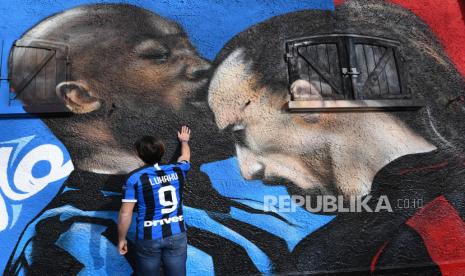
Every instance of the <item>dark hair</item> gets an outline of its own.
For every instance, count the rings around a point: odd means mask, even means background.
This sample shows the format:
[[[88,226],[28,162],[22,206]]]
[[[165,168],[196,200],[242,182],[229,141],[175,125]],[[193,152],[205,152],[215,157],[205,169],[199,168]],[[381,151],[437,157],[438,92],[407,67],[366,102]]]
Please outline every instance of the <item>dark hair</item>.
[[[156,163],[159,163],[165,152],[165,146],[163,141],[159,138],[151,136],[143,136],[136,141],[134,145],[138,155],[146,164],[152,165]]]

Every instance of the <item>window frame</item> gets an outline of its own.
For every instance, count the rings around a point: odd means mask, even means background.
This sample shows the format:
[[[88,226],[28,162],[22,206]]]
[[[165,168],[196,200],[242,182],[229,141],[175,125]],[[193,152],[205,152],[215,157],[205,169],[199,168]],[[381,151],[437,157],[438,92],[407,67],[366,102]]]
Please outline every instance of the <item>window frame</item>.
[[[335,44],[337,48],[337,55],[339,64],[342,87],[344,99],[302,100],[295,100],[291,99],[288,104],[288,110],[292,112],[308,111],[312,112],[331,111],[339,111],[362,110],[370,111],[379,110],[394,110],[417,109],[423,106],[422,102],[413,98],[413,96],[408,88],[405,66],[400,57],[399,50],[401,42],[381,37],[368,36],[355,34],[336,34],[323,34],[305,37],[290,39],[285,42],[285,47],[286,51],[285,58],[287,65],[289,86],[294,81],[299,78],[298,63],[299,55],[299,48],[315,45]],[[376,99],[362,94],[354,87],[353,80],[360,73],[355,48],[356,44],[384,47],[388,50],[392,49],[395,66],[400,93],[399,95],[383,95]],[[325,76],[318,72],[312,64],[307,61],[322,79],[326,80]],[[390,59],[388,56],[384,62],[389,63]],[[327,83],[334,89],[333,84]],[[372,80],[367,79],[365,83]],[[385,63],[382,70],[385,70]],[[343,72],[345,68],[346,73]],[[367,77],[371,75],[370,72]]]
[[[27,86],[47,65],[51,61],[56,61],[56,73],[53,81],[57,84],[63,81],[67,81],[70,74],[69,70],[70,66],[69,51],[69,44],[54,41],[31,38],[23,38],[14,41],[8,57],[8,64],[13,63],[12,58],[13,57],[12,53],[19,48],[45,50],[50,51],[42,60],[20,83],[20,92],[27,87]],[[64,116],[68,115],[72,112],[62,103],[42,103],[30,105],[25,105],[21,103],[23,107],[27,112],[23,114],[9,114],[16,116],[20,115],[25,116],[38,114],[57,115]],[[10,104],[12,100],[16,100],[18,91],[13,91],[10,80],[12,79],[12,75],[14,74],[14,67],[8,66],[13,69],[12,71],[8,71],[9,91],[10,94],[15,94],[13,98],[9,97]]]

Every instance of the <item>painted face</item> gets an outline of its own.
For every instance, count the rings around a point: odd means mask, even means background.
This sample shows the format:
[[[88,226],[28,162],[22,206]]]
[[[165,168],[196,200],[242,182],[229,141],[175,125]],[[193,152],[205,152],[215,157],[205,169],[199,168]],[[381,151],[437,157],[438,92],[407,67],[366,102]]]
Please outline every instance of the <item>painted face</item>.
[[[153,109],[154,105],[170,108],[179,111],[188,99],[197,98],[199,89],[207,83],[208,74],[210,66],[209,62],[200,57],[184,32],[177,24],[148,11],[138,9],[127,11],[123,9],[120,16],[116,21],[112,12],[108,10],[108,17],[112,19],[111,24],[100,26],[101,21],[91,21],[93,25],[88,31],[88,41],[82,41],[82,34],[70,39],[71,44],[76,46],[73,58],[75,67],[72,71],[74,79],[83,79],[87,81],[91,89],[95,90],[96,97],[106,101],[110,101],[117,106],[123,106],[133,111]],[[79,32],[84,33],[85,29]]]
[[[46,19],[27,32],[20,40],[25,44],[35,40],[54,42],[68,47],[70,60],[68,81],[82,81],[81,90],[91,90],[91,94],[102,102],[108,102],[117,106],[125,106],[130,109],[142,107],[146,104],[156,103],[179,110],[187,98],[195,98],[197,89],[206,84],[210,64],[200,57],[181,28],[175,23],[144,9],[128,5],[88,5],[69,10]],[[37,65],[18,50],[13,59],[17,67],[12,82],[13,89],[18,85],[23,74],[22,70],[33,70]],[[40,74],[33,80],[37,83],[51,82]],[[23,100],[30,99],[37,102],[41,95],[23,95]],[[85,113],[86,109],[82,108],[76,113]],[[54,90],[50,89],[49,94],[55,94]]]
[[[136,137],[154,132],[163,137],[171,137],[180,122],[190,123],[196,116],[197,110],[188,103],[206,99],[206,85],[208,80],[210,64],[200,57],[182,30],[175,25],[170,25],[170,28],[160,30],[147,28],[143,32],[131,31],[127,33],[128,38],[118,42],[121,47],[107,59],[109,69],[95,77],[88,76],[96,90],[96,97],[102,98],[106,103],[106,107],[112,110],[111,116],[106,118],[115,137],[122,143],[130,146]],[[127,137],[129,131],[131,136]],[[95,56],[99,56],[96,52]]]
[[[299,188],[295,192],[312,194],[317,193],[351,195],[364,195],[369,194],[374,176],[382,167],[400,156],[411,153],[428,151],[435,148],[408,128],[391,114],[385,112],[321,113],[289,113],[284,106],[289,100],[289,93],[285,87],[282,91],[271,90],[268,86],[259,84],[251,62],[246,60],[240,48],[231,53],[218,67],[213,75],[209,89],[209,104],[215,115],[217,125],[222,129],[231,127],[236,138],[236,149],[242,175],[247,179],[262,179],[268,182],[286,183],[289,188]],[[305,85],[299,83],[297,89],[305,89]]]
[[[313,165],[320,167],[328,160],[324,158],[328,140],[323,138],[325,134],[325,125],[330,124],[331,114],[324,117],[317,115],[298,116],[283,111],[283,106],[288,100],[287,93],[277,94],[270,93],[266,88],[259,88],[250,69],[250,64],[243,60],[242,50],[236,50],[219,66],[215,72],[209,87],[209,104],[215,114],[217,124],[221,129],[232,127],[236,140],[236,148],[242,174],[246,179],[260,178],[268,182],[283,181],[289,181],[304,189],[324,189],[320,184],[325,176],[320,170],[312,170]],[[315,158],[309,159],[310,154]]]

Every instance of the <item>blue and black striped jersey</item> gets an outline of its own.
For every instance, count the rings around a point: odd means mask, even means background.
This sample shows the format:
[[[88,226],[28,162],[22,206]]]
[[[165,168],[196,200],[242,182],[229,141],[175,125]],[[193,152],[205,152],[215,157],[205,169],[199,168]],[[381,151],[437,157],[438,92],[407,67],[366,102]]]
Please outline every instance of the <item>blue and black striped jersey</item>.
[[[170,164],[147,166],[141,168],[130,174],[123,188],[123,202],[137,202],[137,239],[143,239],[147,240],[154,239],[165,238],[185,231],[185,227],[182,208],[182,191],[187,172],[190,168],[190,163],[186,161],[182,161],[174,164]]]

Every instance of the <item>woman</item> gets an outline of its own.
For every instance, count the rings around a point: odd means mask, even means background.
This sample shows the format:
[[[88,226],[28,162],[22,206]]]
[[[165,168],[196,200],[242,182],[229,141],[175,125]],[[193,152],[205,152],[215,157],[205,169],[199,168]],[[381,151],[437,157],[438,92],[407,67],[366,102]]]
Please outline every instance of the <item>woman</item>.
[[[137,202],[136,267],[137,275],[159,275],[161,262],[163,261],[165,275],[186,275],[187,241],[186,232],[182,210],[182,192],[186,174],[190,167],[190,148],[188,144],[191,132],[187,126],[183,126],[178,133],[178,138],[181,143],[181,154],[176,164],[159,164],[165,152],[165,145],[161,139],[150,136],[144,136],[134,144],[138,155],[147,165],[129,174],[127,181],[123,187],[123,193],[122,204],[119,215],[118,230],[119,242],[118,246],[120,254],[124,255],[128,252],[126,236],[132,220],[132,215],[134,207]]]

